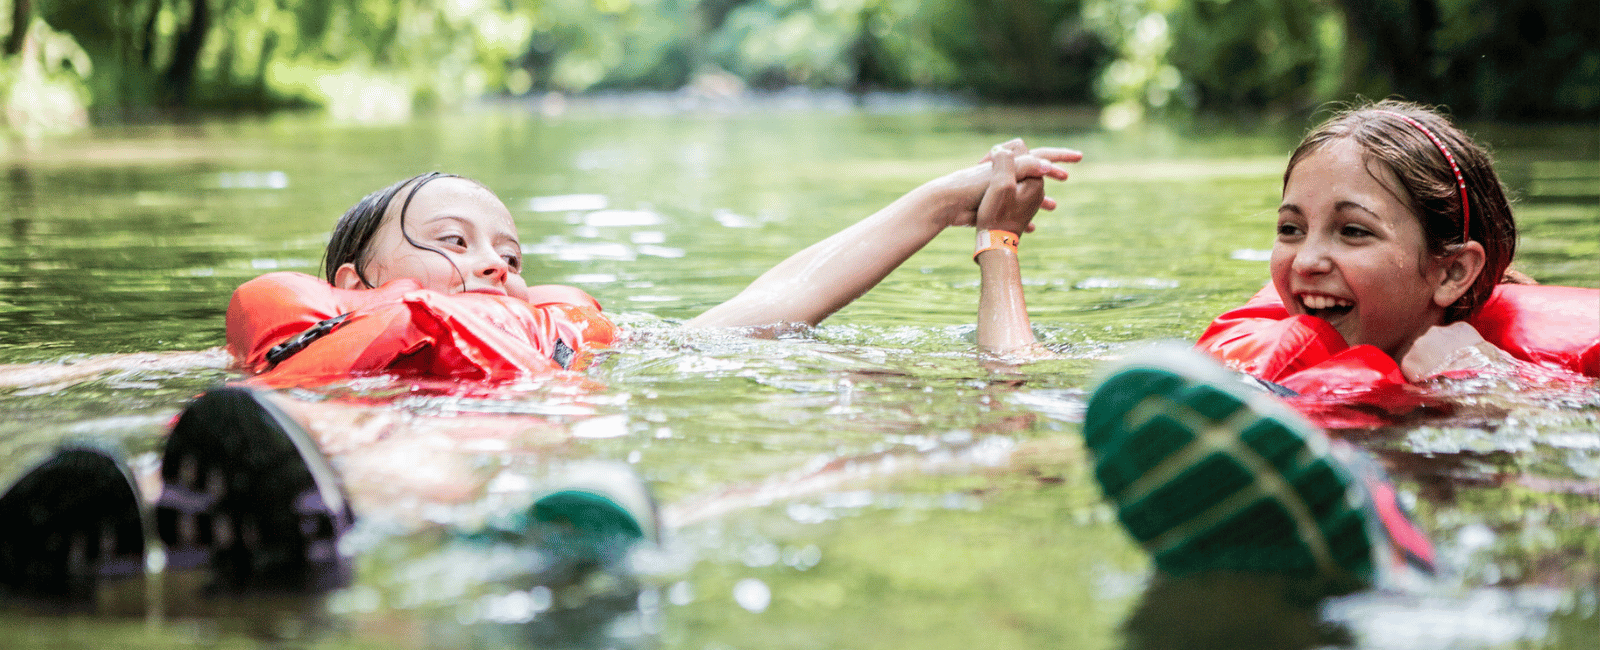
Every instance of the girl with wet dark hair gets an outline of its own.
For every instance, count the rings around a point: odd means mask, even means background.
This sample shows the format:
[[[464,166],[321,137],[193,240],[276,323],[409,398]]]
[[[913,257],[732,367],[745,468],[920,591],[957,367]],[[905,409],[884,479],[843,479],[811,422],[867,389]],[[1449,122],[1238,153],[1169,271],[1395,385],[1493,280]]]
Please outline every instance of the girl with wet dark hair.
[[[1413,103],[1388,100],[1345,109],[1310,132],[1291,155],[1285,173],[1271,261],[1272,282],[1244,306],[1218,316],[1195,346],[1234,369],[1302,394],[1357,395],[1445,374],[1495,368],[1532,377],[1546,371],[1600,377],[1600,293],[1593,289],[1538,285],[1510,268],[1518,235],[1510,203],[1487,150],[1437,112]],[[979,341],[990,352],[1015,353],[1035,345],[1021,301],[1020,279],[994,284],[1013,287],[1014,297],[996,301],[992,314],[1022,314],[1006,320],[980,312]]]
[[[337,222],[324,259],[322,280],[298,273],[269,273],[238,288],[228,310],[228,350],[252,373],[251,383],[274,387],[316,385],[360,374],[395,373],[498,383],[583,367],[593,351],[614,341],[617,332],[593,298],[573,287],[550,285],[528,287],[520,273],[522,261],[516,226],[504,204],[482,184],[454,175],[430,173],[406,179],[364,197]],[[1028,149],[1018,140],[1007,146],[1004,168],[987,162],[928,182],[871,216],[781,262],[738,295],[690,321],[692,327],[741,327],[753,332],[816,324],[866,292],[947,227],[973,224],[980,197],[997,174],[1008,175],[1007,181],[1067,177],[1055,163],[1079,160],[1078,152],[1052,148]]]
[[[1285,175],[1271,264],[1272,283],[1245,306],[1219,316],[1196,345],[1236,369],[1303,393],[1346,394],[1448,374],[1498,368],[1523,375],[1538,374],[1537,366],[1578,375],[1600,376],[1600,292],[1590,289],[1536,285],[1510,268],[1518,236],[1511,206],[1486,150],[1439,113],[1417,104],[1390,100],[1346,109],[1311,132],[1291,155]]]
[[[1377,413],[1418,403],[1407,383],[1446,376],[1494,374],[1535,382],[1588,385],[1600,374],[1600,289],[1532,285],[1510,270],[1517,232],[1509,202],[1485,149],[1436,112],[1412,103],[1386,101],[1345,110],[1312,131],[1294,151],[1285,172],[1271,263],[1272,282],[1244,306],[1219,316],[1192,349],[1164,348],[1133,352],[1106,370],[1086,405],[1083,429],[1095,476],[1130,536],[1147,549],[1165,581],[1263,573],[1313,579],[1316,590],[1334,593],[1369,586],[1405,588],[1419,584],[1435,570],[1432,544],[1409,518],[1378,463],[1351,444],[1328,437],[1322,427],[1356,427],[1384,423]],[[984,269],[978,324],[978,343],[988,352],[1027,358],[1037,353],[1014,263],[1017,239],[1032,217],[1034,202],[995,186],[979,208],[978,226],[1004,230],[979,239],[979,262]]]
[[[456,175],[433,171],[411,177],[369,194],[348,210],[336,224],[325,252],[323,266],[326,281],[335,283],[335,270],[350,262],[359,272],[370,256],[369,244],[383,221],[391,203],[405,190],[401,206],[396,218],[403,222],[406,214],[406,208],[419,190],[430,181],[442,178],[460,178]],[[427,249],[422,244],[412,241],[412,245],[420,249]],[[365,288],[376,288],[362,277]]]

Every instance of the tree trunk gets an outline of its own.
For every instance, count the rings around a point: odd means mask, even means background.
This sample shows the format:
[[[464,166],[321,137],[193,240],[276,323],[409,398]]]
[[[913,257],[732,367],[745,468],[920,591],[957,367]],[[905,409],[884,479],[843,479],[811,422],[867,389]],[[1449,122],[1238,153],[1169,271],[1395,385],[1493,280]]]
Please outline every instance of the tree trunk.
[[[12,15],[12,29],[4,44],[4,55],[9,56],[14,56],[21,53],[31,17],[31,0],[13,0]]]
[[[192,7],[188,22],[178,35],[175,45],[173,61],[167,72],[167,79],[172,102],[180,106],[186,106],[189,101],[195,74],[198,66],[199,55],[203,48],[210,21],[209,0],[192,0]]]
[[[149,0],[147,12],[138,35],[139,61],[143,69],[148,70],[153,68],[157,44],[156,25],[161,10],[162,0]]]

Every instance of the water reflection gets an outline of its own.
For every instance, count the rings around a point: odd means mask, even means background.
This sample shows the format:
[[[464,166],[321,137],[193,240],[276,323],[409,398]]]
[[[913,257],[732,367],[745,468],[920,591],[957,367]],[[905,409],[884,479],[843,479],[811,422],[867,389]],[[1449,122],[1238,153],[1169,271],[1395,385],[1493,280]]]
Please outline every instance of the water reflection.
[[[365,584],[338,595],[329,607],[357,624],[381,624],[404,612],[420,638],[407,638],[405,643],[436,647],[625,648],[649,646],[661,628],[662,600],[659,589],[636,567],[652,565],[650,560],[614,563],[599,567],[580,568],[532,549],[489,546],[457,539],[427,548],[412,547],[417,554],[390,568],[373,567]],[[393,548],[381,552],[386,561],[399,558]],[[659,548],[640,552],[661,554]]]
[[[1156,575],[1123,625],[1126,650],[1290,650],[1325,647],[1409,650],[1424,648],[1493,648],[1524,644],[1540,639],[1552,640],[1549,619],[1564,614],[1560,595],[1547,589],[1476,590],[1464,595],[1367,591],[1344,595],[1332,594],[1316,581],[1269,574],[1207,573],[1177,577]],[[1578,643],[1583,648],[1584,635],[1566,637]]]
[[[581,579],[562,582],[536,581],[521,569],[487,579],[470,570],[480,581],[469,590],[443,591],[405,604],[385,603],[370,584],[330,595],[285,593],[218,593],[206,587],[208,578],[199,573],[175,573],[103,584],[93,600],[60,601],[4,599],[0,630],[11,641],[26,638],[47,648],[88,643],[97,647],[190,647],[250,641],[276,647],[340,647],[387,642],[402,648],[449,647],[569,648],[573,649],[654,647],[661,625],[663,603],[659,590],[624,572],[588,572]],[[471,561],[457,566],[474,567],[485,562]]]
[[[625,460],[652,484],[675,525],[676,550],[584,608],[533,582],[495,582],[479,551],[403,527],[376,535],[353,587],[330,598],[263,602],[172,598],[159,625],[148,625],[142,589],[109,610],[127,619],[0,617],[0,638],[106,646],[228,645],[255,639],[310,646],[469,647],[647,643],[666,648],[1117,647],[1121,625],[1172,612],[1175,602],[1204,597],[1206,586],[1147,582],[1149,562],[1112,521],[1087,470],[1078,439],[1085,389],[1099,364],[1136,340],[1194,337],[1209,319],[1262,287],[1284,152],[1301,136],[1300,124],[1241,133],[1151,129],[1110,134],[1057,112],[958,110],[863,115],[846,111],[651,116],[574,110],[555,120],[502,111],[351,130],[297,117],[204,126],[177,135],[160,129],[104,131],[90,143],[9,165],[4,196],[8,226],[0,251],[0,445],[0,481],[68,434],[111,437],[141,455],[160,447],[165,424],[190,395],[232,376],[220,351],[223,309],[233,287],[268,268],[313,272],[332,221],[365,192],[429,168],[476,176],[505,197],[528,243],[528,281],[578,284],[601,300],[629,333],[580,386],[521,386],[499,400],[356,387],[306,398],[385,397],[395,419],[449,421],[484,434],[492,420],[545,420],[502,439],[424,431],[485,483],[574,457]],[[1549,391],[1507,386],[1439,386],[1451,408],[1420,411],[1400,426],[1344,432],[1384,458],[1436,540],[1452,578],[1422,599],[1367,593],[1315,604],[1287,585],[1213,584],[1209,590],[1254,594],[1287,638],[1368,648],[1592,647],[1600,525],[1600,398],[1591,386]],[[774,262],[989,147],[997,132],[1092,151],[1029,240],[1025,270],[1039,338],[1065,358],[1020,366],[988,366],[971,352],[976,278],[969,236],[943,236],[872,293],[820,327],[773,342],[681,332],[680,321],[733,294]],[[1522,138],[1487,127],[1525,228],[1518,267],[1548,283],[1598,286],[1592,242],[1600,237],[1594,128],[1555,128]],[[398,452],[383,482],[413,488],[440,468]],[[1464,630],[1486,621],[1489,633],[1404,637],[1407,620]],[[479,575],[456,592],[407,571]],[[124,355],[182,351],[169,365]]]
[[[1127,650],[1295,650],[1324,647],[1351,647],[1356,639],[1346,626],[1323,619],[1320,606],[1329,595],[1318,581],[1270,574],[1202,573],[1178,577],[1156,575],[1123,625]]]

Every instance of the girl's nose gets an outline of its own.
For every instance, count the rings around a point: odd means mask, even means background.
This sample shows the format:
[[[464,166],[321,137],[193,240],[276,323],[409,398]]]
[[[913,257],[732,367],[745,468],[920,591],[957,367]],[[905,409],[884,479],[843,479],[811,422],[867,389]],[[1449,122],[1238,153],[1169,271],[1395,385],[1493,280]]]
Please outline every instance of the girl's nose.
[[[482,261],[478,273],[480,276],[497,282],[502,280],[509,274],[510,270],[509,264],[497,253],[485,257],[487,258]]]
[[[1295,272],[1306,275],[1312,275],[1330,272],[1332,268],[1331,252],[1329,244],[1323,238],[1312,236],[1295,252],[1293,267]]]

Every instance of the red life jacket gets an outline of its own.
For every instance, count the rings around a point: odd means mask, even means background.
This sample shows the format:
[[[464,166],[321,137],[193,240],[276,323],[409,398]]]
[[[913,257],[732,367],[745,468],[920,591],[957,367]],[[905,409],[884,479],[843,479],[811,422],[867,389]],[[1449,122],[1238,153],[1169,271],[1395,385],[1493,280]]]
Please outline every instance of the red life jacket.
[[[601,312],[600,304],[580,289],[555,285],[529,287],[530,300],[474,293],[446,294],[423,289],[415,280],[400,279],[371,290],[340,290],[320,279],[300,273],[278,272],[255,278],[235,290],[227,312],[227,348],[239,365],[257,374],[251,382],[274,387],[319,385],[355,376],[385,373],[497,383],[561,372],[565,368],[555,358],[563,344],[574,353],[566,368],[581,369],[591,360],[593,350],[612,344],[617,329]],[[271,350],[319,324],[346,314],[344,320],[325,326],[329,331],[276,362],[268,359]]]
[[[1314,403],[1358,401],[1379,405],[1392,412],[1404,412],[1428,400],[1408,385],[1396,361],[1372,345],[1350,346],[1328,322],[1306,315],[1290,316],[1270,283],[1244,305],[1218,316],[1195,345],[1234,369],[1284,385],[1304,396],[1292,401],[1316,420]],[[1467,321],[1488,341],[1521,361],[1536,365],[1542,375],[1600,378],[1600,290],[1560,286],[1503,284],[1497,286],[1490,300]],[[1324,426],[1340,426],[1324,420]]]

